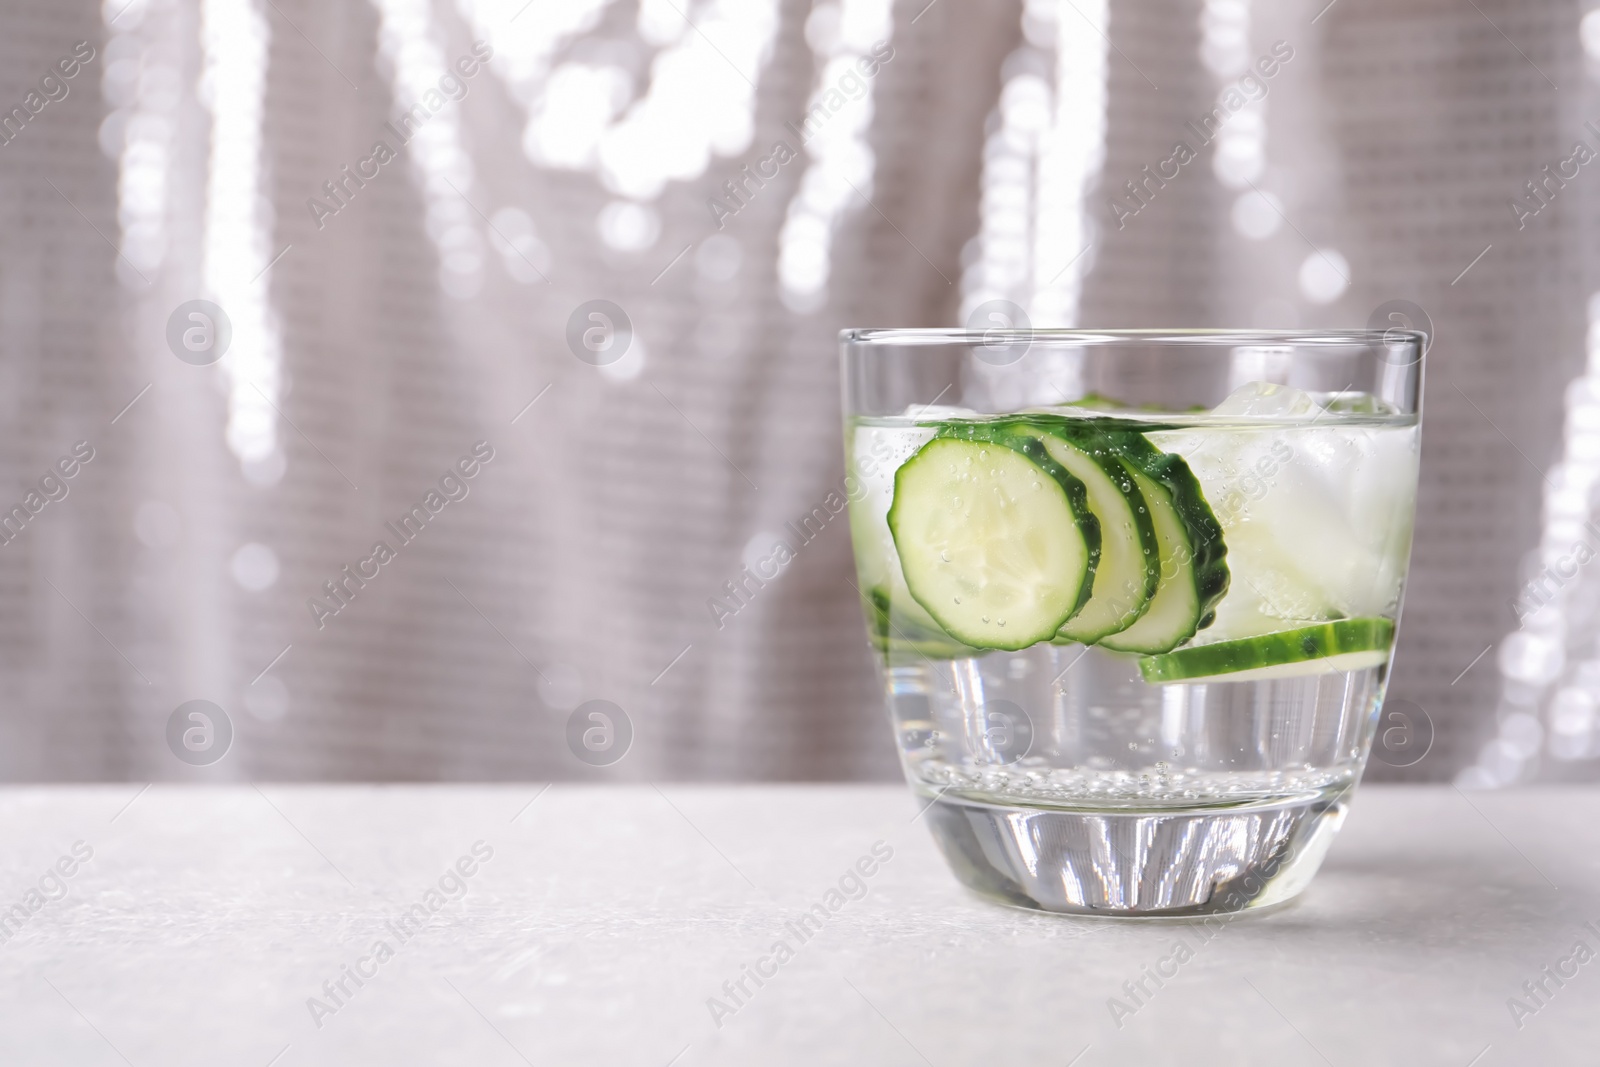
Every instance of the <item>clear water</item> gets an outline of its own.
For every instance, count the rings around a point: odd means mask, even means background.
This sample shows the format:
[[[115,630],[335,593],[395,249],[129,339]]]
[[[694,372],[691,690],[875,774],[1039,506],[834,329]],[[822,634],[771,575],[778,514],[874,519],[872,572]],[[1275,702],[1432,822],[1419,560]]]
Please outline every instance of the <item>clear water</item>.
[[[1357,778],[1382,689],[1384,668],[1257,682],[1147,685],[1128,656],[1075,646],[1039,645],[1025,651],[939,661],[901,662],[888,668],[891,714],[907,775],[922,792],[1062,809],[1151,810],[1314,799],[1347,790]]]
[[[857,418],[847,429],[847,447],[856,480],[850,512],[859,584],[867,602],[903,763],[913,785],[927,796],[1063,810],[1163,811],[1304,802],[1312,805],[1345,795],[1360,774],[1387,667],[1270,680],[1149,685],[1140,678],[1135,657],[1076,645],[1041,644],[1022,651],[964,655],[908,593],[886,517],[894,493],[894,472],[950,418],[980,415],[924,409],[917,417]],[[1369,402],[1263,388],[1259,394],[1245,390],[1213,413],[1181,415],[1119,412],[1117,417],[1141,419],[1154,445],[1185,457],[1222,527],[1232,581],[1213,624],[1196,635],[1194,644],[1251,636],[1344,617],[1397,617],[1410,543],[1418,453],[1417,420],[1378,411]],[[1088,418],[1094,413],[1065,409],[1061,414]]]

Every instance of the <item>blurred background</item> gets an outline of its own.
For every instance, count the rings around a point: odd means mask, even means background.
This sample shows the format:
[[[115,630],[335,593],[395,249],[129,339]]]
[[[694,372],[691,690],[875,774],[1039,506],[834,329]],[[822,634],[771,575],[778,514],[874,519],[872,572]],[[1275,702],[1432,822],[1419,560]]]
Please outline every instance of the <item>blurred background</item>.
[[[1600,475],[1600,13],[1556,0],[1027,0],[113,0],[0,6],[0,775],[7,779],[880,779],[898,776],[856,601],[845,524],[831,524],[731,617],[712,603],[842,479],[836,334],[842,326],[960,325],[986,300],[1012,300],[1039,326],[1427,327],[1432,333],[1417,541],[1392,695],[1433,738],[1425,756],[1402,768],[1375,761],[1370,776],[1494,784],[1596,777],[1599,583],[1590,489]],[[601,772],[574,758],[567,717],[586,700],[612,701],[631,733],[626,756]],[[173,758],[168,721],[194,699],[223,710],[227,756],[198,769]]]

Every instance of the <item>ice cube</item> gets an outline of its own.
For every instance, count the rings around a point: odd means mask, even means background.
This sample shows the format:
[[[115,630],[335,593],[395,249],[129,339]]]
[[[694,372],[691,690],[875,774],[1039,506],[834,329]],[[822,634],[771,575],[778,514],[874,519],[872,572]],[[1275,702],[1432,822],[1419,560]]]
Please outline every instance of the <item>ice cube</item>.
[[[1199,426],[1147,434],[1148,439],[1162,449],[1182,455],[1200,480],[1210,500],[1212,491],[1224,494],[1231,492],[1239,481],[1251,479],[1251,471],[1276,465],[1268,457],[1279,431],[1270,432],[1229,430],[1203,424]],[[1211,412],[1212,416],[1223,419],[1278,420],[1313,423],[1324,410],[1307,392],[1290,387],[1263,381],[1253,381],[1236,390]]]
[[[898,559],[887,521],[887,514],[893,502],[895,473],[901,465],[937,433],[933,429],[904,423],[897,425],[876,425],[863,423],[855,425],[851,433],[850,479],[846,484],[847,495],[853,502],[850,507],[850,520],[857,563],[863,581],[874,584],[899,579]]]
[[[1315,416],[1324,410],[1309,393],[1284,385],[1256,380],[1238,388],[1213,409],[1212,415],[1234,418],[1295,419]]]
[[[1410,537],[1409,516],[1416,469],[1415,429],[1359,427],[1312,419],[1281,426],[1206,426],[1147,435],[1160,448],[1183,455],[1223,530],[1233,582],[1213,632],[1239,637],[1289,626],[1300,620],[1383,614],[1393,611]],[[1293,400],[1285,408],[1309,410]]]
[[[919,422],[925,422],[964,418],[978,418],[978,412],[970,408],[948,405],[922,404],[910,404],[904,412],[904,416]]]
[[[1283,604],[1275,603],[1256,586],[1261,576],[1251,579],[1234,574],[1227,594],[1218,606],[1214,623],[1197,634],[1194,640],[1197,645],[1250,637],[1312,624],[1330,618],[1326,612],[1309,610],[1304,614],[1292,614]]]
[[[1268,613],[1298,616],[1330,613],[1357,616],[1388,613],[1397,597],[1409,534],[1410,495],[1416,479],[1413,432],[1400,428],[1372,430],[1326,425],[1275,434],[1276,466],[1237,510],[1218,513],[1230,551],[1229,563],[1259,588]]]
[[[1399,413],[1399,409],[1389,402],[1364,392],[1347,391],[1325,395],[1323,405],[1329,412],[1341,414],[1374,415],[1394,415]]]

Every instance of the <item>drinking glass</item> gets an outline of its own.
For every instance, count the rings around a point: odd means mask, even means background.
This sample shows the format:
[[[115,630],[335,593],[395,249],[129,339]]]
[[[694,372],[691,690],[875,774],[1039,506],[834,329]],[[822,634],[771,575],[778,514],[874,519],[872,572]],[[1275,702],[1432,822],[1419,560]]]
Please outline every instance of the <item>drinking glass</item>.
[[[1328,332],[858,329],[841,333],[850,518],[859,590],[905,775],[955,876],[976,892],[1019,907],[1090,915],[1185,916],[1265,908],[1295,897],[1314,875],[1343,819],[1378,725],[1409,556],[1417,482],[1424,334],[1409,330]]]

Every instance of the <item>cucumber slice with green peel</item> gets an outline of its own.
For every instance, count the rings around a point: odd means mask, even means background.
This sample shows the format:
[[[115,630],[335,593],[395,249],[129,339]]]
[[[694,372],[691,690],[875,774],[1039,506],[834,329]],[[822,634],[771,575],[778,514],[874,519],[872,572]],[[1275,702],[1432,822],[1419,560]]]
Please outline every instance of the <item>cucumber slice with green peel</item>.
[[[1388,662],[1394,631],[1393,623],[1387,618],[1374,617],[1340,620],[1243,639],[1218,642],[1142,658],[1139,665],[1144,681],[1154,684],[1207,681],[1258,681],[1373,668]]]
[[[1049,639],[1089,598],[1100,550],[1099,524],[1087,506],[1085,485],[1050,457],[1036,438],[1009,433],[993,425],[969,423],[949,426],[898,469],[888,521],[910,594],[945,631],[960,642],[982,649],[1019,650]]]
[[[1158,543],[1151,515],[1143,494],[1120,459],[1114,437],[1086,427],[1074,428],[1023,423],[1017,432],[1035,432],[1048,455],[1085,484],[1088,506],[1099,521],[1102,548],[1089,601],[1058,630],[1055,643],[1091,643],[1126,628],[1145,614],[1157,590],[1160,573]]]
[[[1146,611],[1123,629],[1099,639],[1098,645],[1117,651],[1157,654],[1167,652],[1189,640],[1215,619],[1215,607],[1228,590],[1229,574],[1221,528],[1206,501],[1199,484],[1181,456],[1160,452],[1140,435],[1126,434],[1116,437],[1118,455],[1145,499],[1159,545],[1160,579]]]

